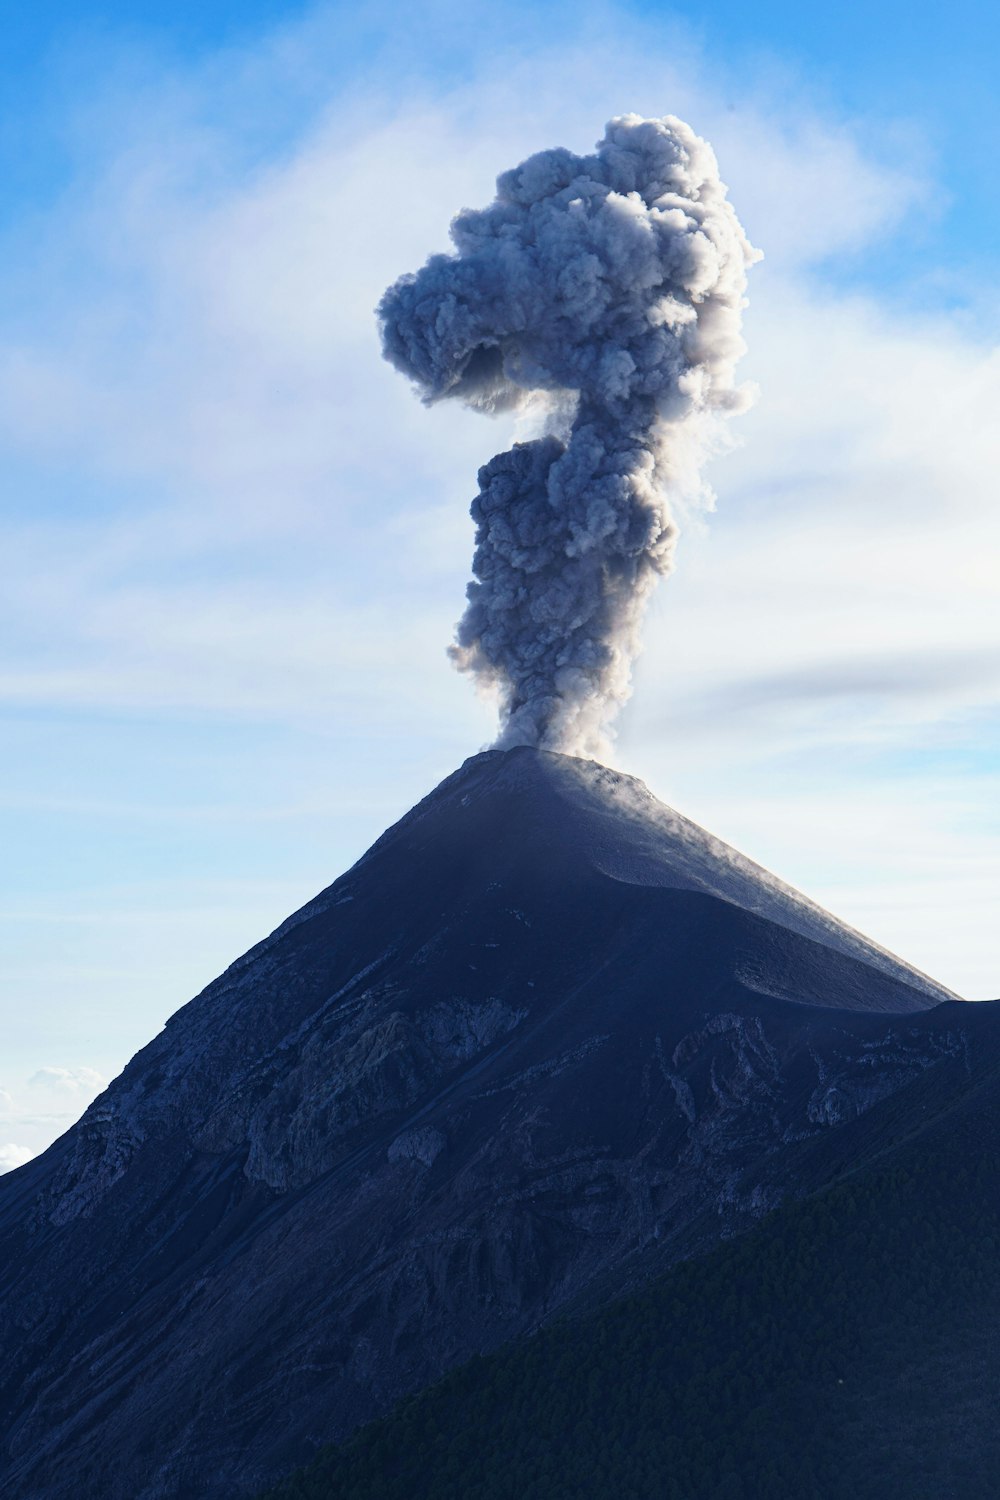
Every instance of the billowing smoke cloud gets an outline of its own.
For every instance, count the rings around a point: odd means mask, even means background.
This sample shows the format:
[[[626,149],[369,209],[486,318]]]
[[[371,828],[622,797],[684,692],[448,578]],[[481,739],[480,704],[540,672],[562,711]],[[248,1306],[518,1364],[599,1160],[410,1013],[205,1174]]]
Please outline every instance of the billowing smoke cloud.
[[[529,744],[581,754],[604,754],[606,725],[627,697],[644,603],[657,578],[671,569],[676,532],[667,497],[700,491],[699,469],[719,415],[746,404],[734,383],[747,269],[756,257],[729,202],[711,147],[675,116],[653,121],[630,115],[611,120],[595,154],[583,158],[561,148],[539,153],[498,179],[496,200],[483,210],[462,210],[451,224],[455,255],[437,255],[386,291],[379,308],[385,356],[418,384],[427,402],[453,397],[488,412],[524,408],[544,392],[549,414],[545,436],[497,455],[481,469],[472,514],[477,526],[472,583],[452,654],[457,664],[499,692],[502,720],[499,745]]]

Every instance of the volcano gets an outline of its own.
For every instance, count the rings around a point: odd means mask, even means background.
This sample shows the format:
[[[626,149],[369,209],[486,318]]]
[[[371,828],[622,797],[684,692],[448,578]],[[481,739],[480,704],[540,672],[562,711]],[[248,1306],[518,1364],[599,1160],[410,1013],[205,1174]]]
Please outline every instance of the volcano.
[[[885,1115],[925,1111],[927,1080],[950,1098],[971,1087],[988,1007],[970,1007],[652,797],[640,782],[591,762],[525,748],[475,755],[384,835],[359,862],[178,1012],[68,1133],[39,1158],[0,1179],[0,1487],[9,1500],[141,1500],[247,1496],[471,1356],[641,1288],[665,1269],[748,1231],[780,1204],[806,1196],[883,1149]]]

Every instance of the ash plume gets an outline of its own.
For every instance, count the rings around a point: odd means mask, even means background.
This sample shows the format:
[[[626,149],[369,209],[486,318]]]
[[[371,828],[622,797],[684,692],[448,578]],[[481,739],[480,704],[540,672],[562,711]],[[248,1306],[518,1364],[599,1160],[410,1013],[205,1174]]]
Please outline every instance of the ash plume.
[[[481,470],[472,512],[478,530],[467,607],[457,629],[452,659],[500,697],[502,747],[526,744],[577,754],[607,754],[606,726],[627,697],[645,602],[657,579],[671,570],[676,534],[668,498],[705,493],[699,470],[721,416],[748,404],[734,382],[747,268],[757,257],[728,201],[712,148],[675,116],[649,120],[631,114],[611,120],[594,154],[581,157],[561,148],[540,152],[498,178],[496,200],[483,210],[461,210],[450,227],[456,253],[434,255],[419,272],[401,277],[385,294],[378,309],[385,357],[416,383],[427,403],[453,397],[490,414],[546,404],[544,435],[495,456]]]

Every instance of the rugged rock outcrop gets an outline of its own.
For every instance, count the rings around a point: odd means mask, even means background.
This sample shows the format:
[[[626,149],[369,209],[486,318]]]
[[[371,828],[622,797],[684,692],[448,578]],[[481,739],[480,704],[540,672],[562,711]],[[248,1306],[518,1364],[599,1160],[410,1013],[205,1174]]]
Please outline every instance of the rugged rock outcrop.
[[[177,1013],[69,1133],[39,1159],[0,1180],[0,1487],[11,1500],[141,1500],[243,1496],[455,1363],[567,1310],[635,1286],[668,1263],[747,1227],[783,1198],[821,1184],[848,1159],[879,1149],[873,1119],[929,1075],[960,1089],[977,1042],[962,1003],[650,797],[641,784],[593,764],[526,749],[477,755],[385,835],[357,865]]]

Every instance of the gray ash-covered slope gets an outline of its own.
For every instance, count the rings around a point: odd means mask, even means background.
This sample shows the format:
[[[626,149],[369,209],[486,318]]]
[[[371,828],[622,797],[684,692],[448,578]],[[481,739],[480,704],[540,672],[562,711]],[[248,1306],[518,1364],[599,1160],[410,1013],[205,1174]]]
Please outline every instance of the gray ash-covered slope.
[[[176,1014],[71,1131],[38,1160],[0,1180],[0,1487],[9,1500],[143,1500],[244,1495],[462,1360],[571,1309],[620,1294],[675,1261],[750,1226],[782,1198],[811,1190],[854,1159],[877,1151],[879,1113],[932,1078],[957,1089],[970,1070],[968,1007],[651,798],[641,784],[591,763],[522,748],[476,756],[392,828],[357,865]]]

